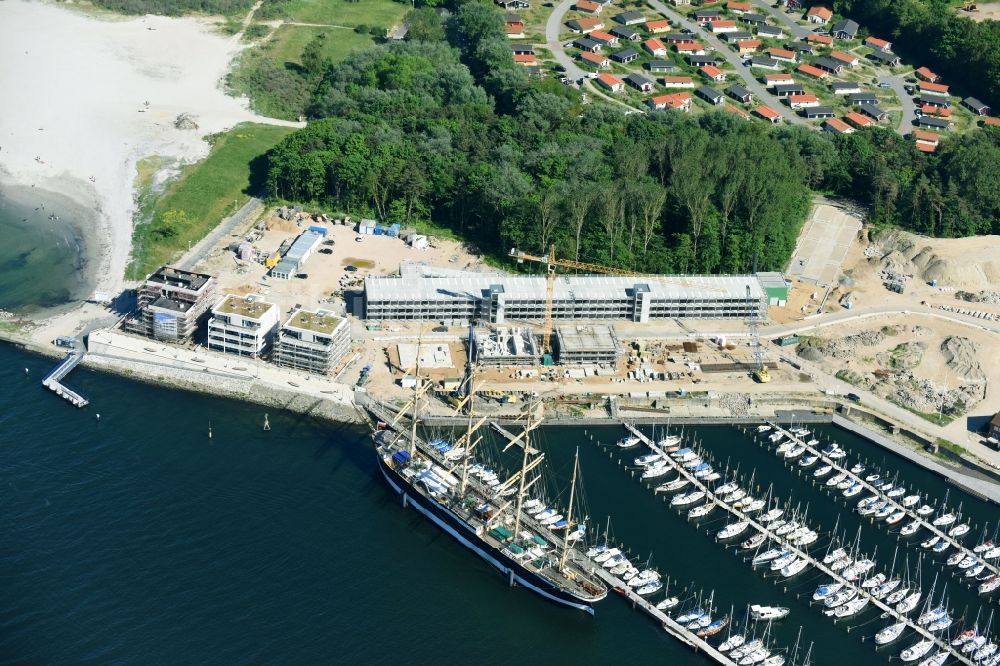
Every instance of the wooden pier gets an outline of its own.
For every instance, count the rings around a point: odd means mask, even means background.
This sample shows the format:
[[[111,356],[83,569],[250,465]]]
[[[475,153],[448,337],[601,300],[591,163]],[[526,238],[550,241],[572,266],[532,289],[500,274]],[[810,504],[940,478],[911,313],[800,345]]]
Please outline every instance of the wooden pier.
[[[888,502],[893,508],[893,512],[903,511],[911,520],[915,520],[925,529],[951,544],[951,548],[961,551],[967,556],[972,556],[983,562],[986,568],[994,574],[1000,573],[1000,568],[985,561],[971,550],[949,536],[946,532],[935,526],[929,521],[918,515],[914,509],[905,507],[901,504],[864,480],[863,474],[857,475],[850,472],[848,468],[841,465],[822,454],[820,450],[810,445],[797,436],[773,422],[768,422],[774,431],[782,432],[788,438],[804,447],[810,453],[819,457],[823,463],[831,466],[834,471],[830,474],[841,473],[854,480],[858,483],[867,491]]]
[[[60,383],[79,363],[83,358],[86,352],[75,350],[68,353],[66,357],[43,379],[42,384],[67,400],[76,407],[81,408],[89,404],[88,400],[79,394]]]
[[[970,666],[974,666],[974,662],[964,654],[951,647],[949,641],[939,639],[905,615],[899,613],[891,606],[873,597],[867,589],[854,585],[805,551],[788,542],[742,512],[723,501],[712,493],[708,487],[687,470],[652,440],[632,425],[625,422],[625,427],[653,451],[662,455],[664,459],[694,486],[705,493],[707,499],[727,511],[739,521],[746,521],[753,528],[798,557],[807,561],[814,568],[846,586],[857,587],[860,597],[867,598],[871,603],[897,622],[903,622],[923,639],[933,641],[940,650],[947,651],[959,662]]]

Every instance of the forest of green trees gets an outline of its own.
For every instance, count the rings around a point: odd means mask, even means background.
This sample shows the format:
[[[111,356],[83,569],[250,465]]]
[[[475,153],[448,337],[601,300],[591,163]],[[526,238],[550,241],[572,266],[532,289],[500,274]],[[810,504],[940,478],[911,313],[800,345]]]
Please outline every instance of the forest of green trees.
[[[896,50],[926,66],[943,76],[952,85],[996,108],[1000,108],[1000,22],[991,20],[976,22],[967,17],[957,15],[953,4],[945,0],[834,0],[833,7],[838,13],[855,19],[876,35],[892,39]]]
[[[892,224],[934,235],[963,235],[1000,231],[1000,133],[990,128],[944,141],[937,155],[927,158],[896,133],[878,128],[837,138],[802,127],[771,127],[722,112],[692,117],[680,112],[624,115],[621,108],[598,103],[580,106],[579,92],[550,80],[531,80],[512,61],[499,13],[488,3],[472,0],[456,10],[443,31],[424,12],[418,38],[359,51],[340,64],[322,66],[307,111],[313,120],[269,152],[267,191],[277,199],[307,202],[403,225],[430,220],[449,227],[497,256],[514,246],[538,251],[555,242],[559,254],[648,272],[742,272],[750,269],[756,256],[760,269],[781,269],[789,257],[814,191],[840,195],[870,205],[869,220],[876,224]]]

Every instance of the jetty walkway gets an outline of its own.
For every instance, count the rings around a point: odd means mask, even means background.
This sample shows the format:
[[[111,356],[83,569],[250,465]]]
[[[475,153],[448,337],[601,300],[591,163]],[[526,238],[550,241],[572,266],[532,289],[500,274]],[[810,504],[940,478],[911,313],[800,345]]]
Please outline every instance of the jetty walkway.
[[[788,542],[783,538],[770,531],[746,514],[723,501],[712,493],[710,489],[686,469],[655,442],[631,424],[625,423],[625,427],[653,451],[662,455],[664,459],[693,485],[705,493],[707,498],[715,504],[728,512],[739,521],[746,521],[753,528],[773,541],[782,544],[783,548],[793,553],[799,558],[804,559],[813,567],[843,585],[855,587],[852,583],[805,551]],[[948,641],[938,638],[905,615],[898,612],[892,607],[871,595],[867,589],[857,586],[860,595],[897,622],[903,622],[923,639],[933,641],[939,649],[948,652],[959,662],[971,666],[975,663],[964,654],[954,649]]]
[[[917,521],[920,525],[942,540],[951,544],[951,548],[961,551],[967,556],[971,556],[984,563],[986,568],[994,574],[1000,573],[1000,568],[983,560],[970,549],[948,535],[946,531],[934,526],[930,520],[926,520],[917,513],[914,508],[905,507],[894,498],[890,498],[883,492],[866,481],[863,474],[853,474],[844,466],[824,455],[817,447],[811,446],[801,438],[773,422],[767,422],[775,431],[782,432],[788,438],[805,448],[810,454],[818,456],[823,463],[832,467],[835,473],[844,474],[859,484],[867,491],[888,502],[895,512],[902,511],[912,520]]]
[[[86,398],[65,386],[61,382],[80,362],[86,353],[79,350],[73,350],[51,371],[43,379],[42,384],[80,409],[90,403]]]

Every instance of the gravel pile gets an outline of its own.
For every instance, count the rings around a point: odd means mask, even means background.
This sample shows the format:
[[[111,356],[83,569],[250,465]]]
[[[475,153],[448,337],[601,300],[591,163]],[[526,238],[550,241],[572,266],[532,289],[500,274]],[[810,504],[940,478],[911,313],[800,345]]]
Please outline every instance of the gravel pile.
[[[976,344],[968,338],[957,336],[950,336],[941,343],[941,351],[949,368],[965,379],[978,382],[985,380],[985,375],[978,360]]]
[[[749,414],[749,410],[748,406],[749,400],[749,395],[742,393],[728,393],[720,396],[719,400],[719,404],[734,416],[745,416]]]
[[[957,291],[954,296],[960,300],[967,302],[980,303],[994,305],[1000,305],[1000,292],[992,291],[981,291],[977,292]]]

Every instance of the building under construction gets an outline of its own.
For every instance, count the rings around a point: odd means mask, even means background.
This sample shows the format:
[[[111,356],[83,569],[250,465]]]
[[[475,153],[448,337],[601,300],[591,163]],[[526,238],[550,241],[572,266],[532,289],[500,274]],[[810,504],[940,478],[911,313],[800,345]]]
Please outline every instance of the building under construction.
[[[535,336],[531,331],[525,328],[517,328],[498,327],[493,331],[477,330],[475,335],[476,357],[481,364],[496,367],[525,366],[532,366],[536,364],[541,353]]]
[[[137,311],[123,323],[123,328],[128,331],[167,342],[179,343],[191,340],[214,300],[215,292],[215,279],[211,275],[191,272],[167,266],[164,266],[148,276],[137,292]]]
[[[561,326],[557,328],[556,338],[559,363],[566,365],[617,365],[623,355],[623,347],[611,325],[586,325],[584,326]]]
[[[274,349],[273,361],[277,364],[319,374],[330,374],[343,356],[349,351],[351,344],[351,336],[349,321],[323,310],[314,311],[299,309],[294,312],[280,329]]]
[[[633,277],[606,275],[582,275],[555,277],[552,304],[552,320],[622,320],[636,322],[684,318],[709,319],[745,319],[752,314],[764,319],[769,299],[757,276],[655,276]],[[503,324],[509,320],[544,321],[547,296],[546,278],[542,276],[514,276],[453,271],[442,272],[405,270],[398,276],[369,276],[365,278],[365,318],[372,320],[439,320],[454,324],[477,322]]]

